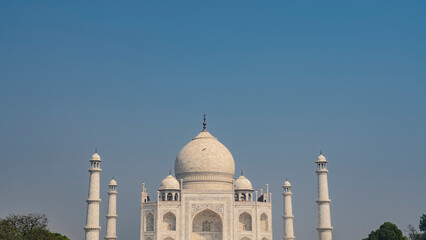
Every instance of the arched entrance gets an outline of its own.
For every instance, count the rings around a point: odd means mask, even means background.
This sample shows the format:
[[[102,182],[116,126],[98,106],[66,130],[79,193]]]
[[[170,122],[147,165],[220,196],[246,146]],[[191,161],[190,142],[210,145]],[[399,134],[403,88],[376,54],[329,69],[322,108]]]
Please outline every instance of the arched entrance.
[[[191,240],[222,240],[222,230],[223,226],[221,217],[216,213],[212,210],[206,209],[195,216],[193,220],[192,227],[192,233]]]
[[[163,230],[168,231],[175,231],[176,229],[176,217],[173,213],[169,212],[163,216],[163,222],[162,226]]]

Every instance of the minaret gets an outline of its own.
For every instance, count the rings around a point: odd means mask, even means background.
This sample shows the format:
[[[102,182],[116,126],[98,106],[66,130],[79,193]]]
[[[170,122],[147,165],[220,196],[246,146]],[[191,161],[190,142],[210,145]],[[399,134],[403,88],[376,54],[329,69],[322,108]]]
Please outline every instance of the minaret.
[[[87,208],[87,213],[85,231],[86,232],[85,239],[88,240],[99,240],[99,232],[101,228],[99,225],[99,206],[101,201],[100,196],[100,172],[102,171],[100,167],[101,159],[96,150],[90,161],[91,165],[89,170],[90,174],[89,189],[88,199],[86,201],[88,205]]]
[[[141,203],[141,217],[140,224],[141,222],[140,229],[140,240],[143,240],[144,224],[144,210],[143,205],[149,202],[149,197],[147,193],[146,188],[145,182],[143,182],[142,185],[142,191],[141,196],[142,194]],[[158,197],[157,198],[158,200]]]
[[[108,202],[108,212],[106,217],[107,219],[107,226],[105,240],[112,239],[117,239],[116,232],[116,225],[117,215],[116,211],[117,191],[117,184],[113,177],[109,184],[109,189],[108,193],[109,197]]]
[[[319,240],[332,240],[332,231],[330,211],[330,204],[331,200],[329,198],[328,184],[327,177],[328,171],[326,166],[327,162],[326,158],[320,153],[315,163],[317,164],[317,168],[316,172],[318,177],[318,200],[316,201],[318,205],[318,225],[317,229],[319,236]]]
[[[284,222],[284,231],[283,240],[290,240],[295,239],[294,232],[293,223],[293,219],[294,217],[292,211],[292,197],[291,186],[290,181],[286,180],[283,185],[284,208],[284,212],[283,216]]]

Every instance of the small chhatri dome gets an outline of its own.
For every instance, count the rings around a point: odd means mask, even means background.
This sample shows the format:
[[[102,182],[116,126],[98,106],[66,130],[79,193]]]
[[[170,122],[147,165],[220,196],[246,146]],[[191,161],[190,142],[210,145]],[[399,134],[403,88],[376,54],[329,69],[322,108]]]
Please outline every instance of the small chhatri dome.
[[[318,163],[321,162],[327,162],[326,158],[325,157],[321,152],[320,155],[318,157],[316,162]]]
[[[95,160],[100,161],[101,160],[100,155],[96,152],[92,155],[91,160]]]
[[[114,178],[110,181],[109,186],[117,186],[117,183],[115,179]]]
[[[180,185],[176,178],[170,174],[166,178],[162,180],[161,185],[159,189],[160,190],[178,190],[180,189]]]
[[[253,190],[253,188],[251,182],[243,175],[240,176],[240,177],[235,180],[234,185],[234,190]]]
[[[232,190],[232,185],[235,169],[235,165],[233,157],[229,150],[220,142],[214,137],[204,128],[202,132],[201,132],[180,150],[176,158],[174,167],[176,176],[179,179],[183,179],[183,185],[184,189],[222,190]]]
[[[283,185],[283,187],[291,187],[291,183],[287,180],[286,180]]]

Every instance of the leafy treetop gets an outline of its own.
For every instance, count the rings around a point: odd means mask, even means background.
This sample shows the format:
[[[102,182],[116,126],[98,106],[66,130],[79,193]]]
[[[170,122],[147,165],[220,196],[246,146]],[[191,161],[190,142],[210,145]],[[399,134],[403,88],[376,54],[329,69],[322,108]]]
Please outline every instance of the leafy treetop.
[[[407,240],[407,238],[403,236],[403,235],[400,229],[394,224],[389,222],[386,222],[380,226],[376,231],[372,231],[367,238],[363,240]]]
[[[48,221],[47,217],[43,214],[32,213],[26,215],[12,214],[8,216],[4,219],[0,219],[0,240],[70,240],[67,237],[57,233],[53,233],[48,230]]]

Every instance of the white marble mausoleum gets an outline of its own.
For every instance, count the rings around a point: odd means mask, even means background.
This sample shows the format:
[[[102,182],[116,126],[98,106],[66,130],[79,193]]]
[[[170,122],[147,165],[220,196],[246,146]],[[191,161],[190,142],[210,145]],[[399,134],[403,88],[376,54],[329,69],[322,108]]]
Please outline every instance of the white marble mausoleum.
[[[179,151],[174,164],[174,176],[170,173],[161,181],[156,196],[148,196],[145,183],[142,184],[140,226],[140,240],[273,240],[272,227],[272,214],[271,195],[267,183],[265,190],[255,191],[249,179],[241,173],[239,177],[235,179],[235,163],[232,154],[220,141],[207,131],[204,117],[203,130],[190,141]],[[90,174],[89,191],[86,226],[85,225],[86,240],[99,240],[99,208],[101,203],[99,181],[101,170],[100,165],[102,161],[98,153],[94,153],[90,162]],[[319,240],[332,240],[332,231],[330,213],[330,201],[328,193],[327,170],[327,161],[321,153],[316,162],[318,179],[318,225],[317,229]],[[295,240],[293,226],[292,197],[291,184],[287,179],[283,185],[283,240]],[[105,239],[117,239],[116,229],[117,215],[116,209],[117,201],[117,183],[114,179],[109,183],[108,202],[107,229]]]

